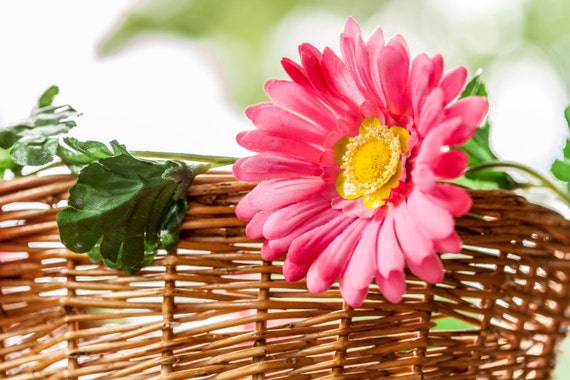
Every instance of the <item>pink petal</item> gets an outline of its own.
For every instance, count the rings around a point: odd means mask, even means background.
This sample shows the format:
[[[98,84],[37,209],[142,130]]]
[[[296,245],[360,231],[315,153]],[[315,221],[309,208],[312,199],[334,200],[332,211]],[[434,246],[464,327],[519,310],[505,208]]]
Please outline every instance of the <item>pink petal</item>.
[[[329,221],[329,222],[302,235],[292,243],[288,255],[288,260],[300,264],[311,264],[322,251],[349,225],[353,222],[353,218],[347,218],[341,215],[340,216]]]
[[[261,239],[263,236],[263,227],[265,223],[269,217],[272,213],[269,209],[268,211],[263,211],[259,212],[251,219],[247,225],[245,230],[247,236],[251,239]]]
[[[288,75],[294,82],[299,84],[302,86],[309,88],[312,86],[306,76],[302,67],[293,61],[287,58],[283,58],[281,61],[282,66]]]
[[[307,232],[327,223],[331,220],[339,216],[339,211],[332,209],[325,209],[302,224],[297,227],[285,236],[275,239],[268,240],[267,249],[277,253],[280,252],[284,253],[288,251],[291,244],[296,238]]]
[[[409,57],[406,51],[397,43],[392,43],[385,47],[380,53],[378,60],[378,70],[379,76],[386,99],[386,105],[388,109],[392,114],[399,115],[403,113],[406,105],[406,97],[409,67]]]
[[[427,238],[423,232],[419,227],[408,211],[406,202],[403,202],[393,210],[395,230],[399,244],[408,264],[419,264],[427,257],[433,253],[433,244],[431,240]]]
[[[326,129],[292,113],[281,107],[275,105],[262,103],[248,108],[245,113],[259,129],[273,135],[294,140],[299,140],[322,146],[329,131]]]
[[[422,230],[423,230],[428,238],[435,240],[444,238],[450,235],[454,230],[455,226],[455,222],[450,212],[428,198],[423,192],[418,189],[413,189],[408,198],[408,210],[411,216]]]
[[[405,263],[404,260],[404,256],[396,237],[394,226],[394,216],[391,212],[387,214],[379,232],[377,252],[377,273],[385,277],[386,277],[393,271],[403,271]]]
[[[281,155],[277,153],[265,152],[252,156],[239,159],[233,166],[234,175],[241,180],[251,182],[256,182],[264,180],[280,178],[291,178],[307,176],[318,176],[320,173],[320,169],[318,166],[296,158]]]
[[[410,72],[409,87],[410,85],[410,98],[414,115],[419,116],[421,109],[428,94],[431,89],[430,77],[433,69],[433,64],[430,58],[425,54],[419,54],[412,62]]]
[[[378,246],[378,240],[382,219],[377,220],[370,220],[362,234],[362,237],[355,248],[352,257],[349,262],[341,277],[340,286],[343,297],[348,304],[353,307],[357,307],[361,306],[368,292],[369,286],[373,279],[376,272],[376,250]]]
[[[339,97],[353,108],[357,108],[365,100],[346,66],[342,60],[330,49],[326,48],[324,51],[322,64],[323,68],[323,73],[332,91]]]
[[[248,220],[252,219],[255,214],[261,210],[255,208],[250,204],[249,199],[251,192],[245,195],[239,202],[236,206],[234,211],[237,217],[242,220]]]
[[[440,178],[450,179],[454,179],[460,176],[466,168],[468,160],[468,156],[465,152],[457,150],[453,150],[442,153],[434,164],[433,169],[436,176]]]
[[[358,220],[350,225],[327,246],[311,265],[307,274],[307,287],[310,292],[316,294],[328,290],[344,269],[351,258],[355,248],[361,238],[365,224],[361,223]]]
[[[265,131],[259,130],[252,130],[239,133],[236,138],[239,145],[251,151],[257,152],[270,151],[303,159],[306,161],[317,164],[322,154],[322,150],[310,144],[300,141],[273,135]]]
[[[432,192],[436,184],[436,176],[432,169],[430,165],[422,163],[417,163],[412,172],[412,181],[421,191],[428,192]]]
[[[468,192],[464,189],[456,185],[445,183],[438,183],[432,191],[426,194],[428,197],[440,206],[448,210],[455,218],[463,215],[471,209],[472,199]]]
[[[403,298],[406,288],[405,276],[403,271],[396,270],[392,270],[386,275],[376,274],[376,281],[379,288],[387,300],[392,303],[399,303]]]
[[[462,244],[461,240],[455,231],[448,236],[442,239],[436,240],[434,242],[434,247],[436,251],[446,253],[456,253],[461,252]]]
[[[263,182],[259,184],[249,193],[248,200],[250,206],[259,210],[272,209],[277,209],[293,203],[301,201],[310,197],[321,189],[323,184],[319,177],[301,177],[303,178],[287,179],[276,179]]]
[[[274,239],[282,237],[288,234],[300,225],[313,217],[316,217],[320,212],[329,207],[328,203],[324,201],[319,201],[312,197],[310,199],[296,203],[291,204],[273,212],[266,222],[263,227],[263,235],[268,239]]]
[[[270,243],[271,241],[266,239],[263,243],[260,254],[263,259],[267,261],[271,261],[276,260],[282,257],[286,254],[286,250],[277,250],[271,247]]]
[[[448,145],[456,145],[463,144],[472,137],[483,120],[488,110],[488,104],[486,98],[473,96],[459,100],[458,102],[449,107],[446,111],[446,118],[450,118],[458,116],[462,118],[462,122],[450,137],[448,141]]]
[[[309,88],[305,87],[293,82],[282,80],[268,80],[265,85],[265,91],[274,103],[303,116],[313,121],[325,129],[332,128],[336,123],[336,119],[334,114],[323,103],[318,100],[316,92]]]
[[[417,124],[420,135],[425,136],[440,122],[444,115],[443,109],[444,105],[444,95],[442,90],[438,88],[432,90],[426,98],[424,103],[421,109]]]
[[[444,104],[447,105],[448,104],[459,95],[463,88],[468,74],[466,67],[460,66],[452,70],[445,74],[441,81],[440,85],[444,92]]]
[[[443,280],[444,276],[443,265],[439,257],[433,252],[424,258],[420,263],[409,263],[409,267],[412,272],[421,279],[429,283],[439,283]]]

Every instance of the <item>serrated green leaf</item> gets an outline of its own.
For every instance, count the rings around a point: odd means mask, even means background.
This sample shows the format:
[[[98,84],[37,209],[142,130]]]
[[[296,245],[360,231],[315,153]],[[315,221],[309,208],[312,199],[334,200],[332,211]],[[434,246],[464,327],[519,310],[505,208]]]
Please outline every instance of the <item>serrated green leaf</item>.
[[[127,149],[122,145],[115,141],[115,140],[111,142],[111,150],[103,143],[96,141],[79,141],[78,139],[70,137],[66,137],[62,139],[64,144],[59,144],[57,148],[57,154],[60,158],[70,169],[73,173],[77,174],[85,166],[99,159],[116,156],[128,153]]]
[[[86,166],[79,175],[76,184],[71,188],[68,206],[58,214],[57,219],[61,240],[66,247],[75,252],[88,252],[91,258],[102,258],[105,265],[120,268],[128,273],[134,273],[151,261],[161,244],[167,249],[172,249],[177,242],[181,222],[187,207],[185,194],[193,179],[190,169],[184,163],[171,161],[159,162],[139,160],[127,154],[100,159]]]
[[[8,126],[0,130],[0,148],[10,150],[12,160],[15,164],[23,166],[40,166],[48,164],[53,161],[57,151],[60,137],[68,133],[76,124],[73,119],[80,114],[69,105],[57,106],[52,105],[53,100],[59,91],[56,86],[52,86],[41,95],[30,116],[22,121]]]

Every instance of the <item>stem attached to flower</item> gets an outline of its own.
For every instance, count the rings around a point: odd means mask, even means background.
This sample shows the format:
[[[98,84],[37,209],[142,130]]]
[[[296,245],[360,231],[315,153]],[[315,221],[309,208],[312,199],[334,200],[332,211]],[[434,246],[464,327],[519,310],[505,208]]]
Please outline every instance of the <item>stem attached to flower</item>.
[[[473,166],[467,169],[466,174],[487,170],[500,169],[515,169],[523,172],[538,180],[542,186],[552,191],[570,207],[570,195],[562,190],[546,177],[537,171],[529,167],[516,162],[506,161],[492,161]]]

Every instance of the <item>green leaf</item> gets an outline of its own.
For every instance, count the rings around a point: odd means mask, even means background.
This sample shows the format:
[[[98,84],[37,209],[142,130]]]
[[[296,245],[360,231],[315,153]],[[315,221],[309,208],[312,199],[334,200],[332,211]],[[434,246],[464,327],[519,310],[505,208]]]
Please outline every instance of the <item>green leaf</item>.
[[[53,100],[59,89],[53,85],[41,95],[30,116],[21,122],[8,126],[0,130],[0,148],[10,151],[10,156],[14,164],[22,166],[40,166],[45,165],[53,161],[59,145],[59,138],[68,133],[70,129],[76,126],[74,118],[80,114],[69,105],[57,106],[52,105]]]
[[[468,167],[471,168],[481,164],[496,161],[497,157],[492,150],[490,144],[490,124],[487,119],[477,130],[473,137],[466,143],[460,147],[469,156]],[[460,184],[474,188],[485,189],[492,189],[496,188],[507,189],[514,189],[518,184],[507,174],[501,171],[487,170],[475,171],[477,172],[468,173],[456,182]],[[459,99],[471,96],[480,96],[487,97],[487,93],[486,88],[481,78],[481,74],[479,71],[470,82],[466,86]]]
[[[167,250],[174,248],[178,242],[180,223],[186,211],[186,192],[193,179],[192,173],[186,164],[176,161],[166,161],[162,162],[139,160],[128,154],[122,154],[117,156],[99,159],[84,168],[79,175],[77,182],[70,190],[69,205],[58,214],[57,219],[61,240],[68,249],[79,253],[88,252],[91,259],[102,259],[106,266],[123,269],[126,273],[133,273],[151,262],[161,244]]]
[[[554,177],[566,183],[567,191],[570,191],[570,138],[567,138],[565,145],[563,149],[563,157],[560,159],[556,159],[551,166],[550,170]],[[565,118],[568,126],[570,130],[570,105],[564,111]]]
[[[125,146],[120,144],[115,139],[110,143],[111,149],[101,142],[88,140],[83,142],[71,137],[66,137],[62,139],[64,144],[60,144],[57,149],[57,154],[60,158],[68,167],[73,173],[78,174],[83,167],[99,159],[112,157],[124,154],[129,154]]]

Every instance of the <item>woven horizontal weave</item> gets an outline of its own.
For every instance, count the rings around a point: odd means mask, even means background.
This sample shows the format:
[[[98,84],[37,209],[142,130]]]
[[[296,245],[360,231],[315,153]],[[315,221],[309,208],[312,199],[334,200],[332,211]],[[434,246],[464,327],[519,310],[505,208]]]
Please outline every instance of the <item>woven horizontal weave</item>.
[[[1,301],[0,378],[16,380],[39,379],[164,379],[290,379],[549,379],[556,362],[556,348],[569,326],[570,278],[570,223],[555,212],[528,202],[523,198],[507,191],[471,191],[474,202],[470,215],[458,219],[455,226],[465,245],[461,254],[443,254],[446,277],[439,285],[427,284],[408,273],[408,287],[403,303],[389,304],[373,284],[363,307],[352,309],[342,302],[337,285],[322,294],[308,294],[305,282],[287,283],[281,273],[282,261],[268,262],[260,258],[260,242],[248,239],[244,234],[245,223],[234,216],[234,206],[254,185],[237,181],[229,172],[200,174],[188,194],[190,206],[182,225],[180,245],[176,252],[159,252],[153,264],[133,276],[91,263],[86,255],[69,252],[60,244],[55,219],[76,179],[71,174],[20,178],[0,183],[0,279]]]

